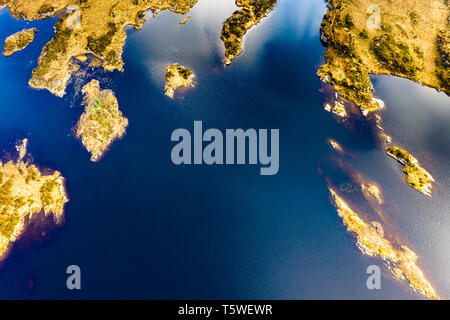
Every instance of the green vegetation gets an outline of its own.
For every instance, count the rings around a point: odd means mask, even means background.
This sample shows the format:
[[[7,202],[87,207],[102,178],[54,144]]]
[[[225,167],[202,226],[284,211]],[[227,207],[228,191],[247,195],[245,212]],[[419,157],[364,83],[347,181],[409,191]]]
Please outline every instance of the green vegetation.
[[[37,181],[38,179],[39,174],[40,174],[36,167],[35,168],[32,164],[29,168],[28,166],[28,174],[25,179],[25,182],[28,183],[31,181]]]
[[[353,18],[351,14],[350,13],[346,13],[343,19],[339,19],[337,22],[337,27],[341,27],[340,28],[344,27],[350,29],[352,29],[354,26]]]
[[[446,30],[442,31],[438,34],[436,45],[438,53],[440,58],[436,62],[436,75],[440,81],[441,85],[448,91],[450,91],[450,31]]]
[[[178,66],[178,71],[181,76],[185,79],[187,80],[190,76],[194,74],[194,72],[186,68],[184,68],[180,66]]]
[[[417,266],[417,255],[405,246],[401,246],[392,239],[390,235],[385,237],[383,227],[379,222],[366,223],[356,212],[352,210],[348,203],[330,187],[329,188],[335,207],[337,208],[338,214],[341,218],[348,231],[354,234],[357,240],[356,242],[358,247],[362,253],[373,257],[378,256],[386,262],[386,266],[391,270],[394,277],[401,280],[407,279],[412,287],[423,295],[432,299],[438,299],[436,292],[424,276],[423,271]]]
[[[365,30],[362,30],[359,34],[359,35],[361,39],[367,39],[369,38],[369,34],[368,34],[367,30],[363,29]]]
[[[17,212],[11,213],[8,212],[6,208],[3,208],[0,212],[0,234],[8,238],[13,234],[15,228],[20,222],[20,218]]]
[[[384,74],[404,77],[449,93],[450,89],[449,53],[448,22],[442,18],[448,16],[448,11],[442,6],[432,6],[432,0],[424,0],[418,3],[414,0],[405,0],[394,5],[392,1],[384,0],[378,3],[381,13],[380,28],[375,27],[368,29],[367,22],[374,23],[378,22],[371,13],[365,11],[373,4],[368,0],[353,1],[343,0],[327,0],[328,8],[321,25],[321,40],[327,48],[325,57],[327,61],[318,72],[319,77],[325,82],[331,84],[339,96],[356,104],[364,115],[380,110],[383,104],[373,96],[373,87],[368,74]],[[434,63],[436,54],[433,37],[444,24],[448,27],[438,35],[438,48],[441,58]],[[418,26],[422,20],[432,20],[430,15],[435,22]],[[411,11],[411,7],[415,7],[415,11]]]
[[[92,109],[90,110],[90,114],[94,114],[101,113],[103,110],[103,104],[102,100],[98,99],[94,99],[92,103]]]
[[[63,186],[63,179],[58,171],[50,175],[42,175],[36,166],[27,163],[23,160],[26,153],[27,139],[23,139],[21,144],[15,147],[20,156],[17,162],[10,161],[4,164],[0,160],[0,258],[2,258],[7,251],[11,242],[15,240],[23,230],[25,218],[32,213],[39,213],[42,209],[46,213],[52,213],[56,216],[63,214],[64,204],[68,201]]]
[[[83,144],[91,154],[91,161],[98,161],[112,142],[117,138],[122,137],[128,124],[128,120],[124,117],[119,109],[118,102],[112,90],[101,90],[98,80],[93,80],[83,87],[82,91],[85,96],[84,99],[85,111],[81,117],[77,124],[77,137],[81,137]]]
[[[193,74],[194,76],[194,72],[188,69],[178,65],[176,65],[176,71],[175,71],[171,68],[167,68],[165,76],[165,78],[168,82],[169,81],[175,76],[174,72],[177,72],[184,80],[188,80]]]
[[[177,13],[184,14],[188,12],[197,2],[199,0],[166,0],[163,2],[165,2],[170,6],[170,10]],[[161,3],[164,1],[160,1]]]
[[[56,178],[52,178],[54,179],[49,179],[45,181],[42,185],[40,189],[40,195],[42,204],[44,208],[49,206],[53,204],[54,200],[52,195],[54,191],[59,185],[59,183]]]
[[[0,187],[0,203],[2,206],[6,206],[10,204],[11,204],[12,199],[11,198],[11,188],[13,184],[13,180],[9,179]]]
[[[89,121],[95,122],[98,129],[96,130],[97,138],[98,139],[106,143],[114,133],[113,131],[113,127],[111,124],[111,118],[118,119],[120,116],[117,103],[113,100],[107,95],[102,95],[100,94],[98,98],[94,99],[91,103],[88,117]]]
[[[87,36],[87,48],[93,53],[104,60],[104,65],[114,66],[118,66],[122,64],[120,55],[118,54],[117,50],[108,50],[108,47],[112,44],[114,36],[116,35],[119,30],[115,23],[110,22],[108,25],[108,31],[100,37],[96,38],[92,36]]]
[[[350,13],[344,14],[336,10],[327,13],[324,17],[321,28],[322,39],[326,40],[326,44],[329,48],[326,53],[326,59],[328,63],[319,70],[318,75],[325,81],[333,84],[337,92],[344,98],[354,102],[364,110],[377,110],[379,105],[372,101],[373,97],[371,91],[371,83],[367,69],[363,65],[357,55],[356,48],[356,39],[349,29],[354,28],[353,18]],[[361,38],[369,37],[366,30],[362,30],[356,34]]]
[[[412,24],[415,25],[418,23],[419,14],[415,11],[411,11],[409,14]]]
[[[387,149],[387,152],[391,154],[397,159],[406,165],[411,165],[412,163],[412,158],[410,154],[406,151],[400,148],[396,147],[391,147]]]
[[[165,75],[165,79],[168,81],[175,75],[171,72],[172,71],[167,70]]]
[[[385,32],[391,32],[392,30],[392,26],[388,23],[384,21],[386,20],[383,20],[381,24],[381,30]]]
[[[267,15],[268,11],[272,11],[275,5],[277,0],[252,0],[249,5],[253,8],[253,13],[256,18],[256,19],[260,20],[261,19]]]
[[[409,46],[401,41],[396,41],[388,32],[374,38],[371,44],[370,48],[374,53],[380,62],[389,70],[397,74],[408,76],[414,76],[419,68],[410,52]]]
[[[164,10],[168,10],[178,13],[187,13],[199,0],[163,0],[159,1],[141,0],[35,0],[0,0],[0,6],[8,7],[12,16],[18,19],[33,21],[56,15],[58,21],[55,26],[56,32],[54,36],[43,49],[38,61],[39,65],[33,70],[32,77],[29,81],[29,85],[36,89],[46,89],[58,97],[63,97],[71,77],[80,67],[78,62],[85,63],[87,59],[87,54],[92,53],[96,58],[89,61],[91,67],[102,67],[106,71],[123,70],[122,52],[126,37],[125,29],[130,25],[140,30],[145,20],[145,12],[151,10],[155,15]],[[78,5],[82,13],[81,23],[74,28],[69,27],[68,22],[75,22],[76,14],[68,14],[72,5]]]
[[[184,87],[193,87],[195,86],[194,82],[195,76],[194,72],[176,63],[177,64],[168,65],[166,68],[166,72],[165,77],[166,81],[165,88],[165,94],[171,98],[173,98],[176,89]]]
[[[13,179],[8,179],[4,184],[0,186],[0,234],[5,236],[10,237],[14,231],[15,226],[20,222],[20,218],[17,213],[16,209],[21,206],[21,201],[16,202],[12,195],[11,190],[13,183]]]
[[[329,11],[324,17],[321,27],[322,39],[325,38],[327,43],[325,45],[334,47],[342,57],[351,58],[356,58],[355,41],[353,35],[349,30],[349,29],[353,28],[354,25],[352,16],[348,13],[344,15],[339,12],[335,11]],[[367,35],[367,32],[364,34]]]
[[[38,15],[40,16],[44,16],[51,13],[55,11],[56,8],[49,4],[45,3],[38,9]]]
[[[252,16],[246,9],[241,11],[237,11],[229,18],[224,26],[221,37],[224,42],[226,50],[226,56],[237,56],[242,50],[241,41],[237,40],[242,38],[245,34],[247,30],[246,31],[245,25],[251,21]]]

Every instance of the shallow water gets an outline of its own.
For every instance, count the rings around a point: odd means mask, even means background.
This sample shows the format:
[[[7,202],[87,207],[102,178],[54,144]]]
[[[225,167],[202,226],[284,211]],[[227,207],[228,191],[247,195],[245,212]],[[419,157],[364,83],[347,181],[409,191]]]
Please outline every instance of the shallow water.
[[[0,148],[12,152],[14,142],[23,137],[30,138],[30,152],[38,165],[60,170],[67,179],[67,187],[71,200],[66,209],[66,222],[49,231],[44,241],[19,243],[0,269],[0,298],[134,298],[283,299],[324,298],[358,299],[421,298],[402,283],[393,279],[385,269],[381,290],[370,291],[366,287],[366,268],[372,264],[383,264],[377,259],[362,256],[330,203],[325,177],[340,182],[340,173],[333,168],[332,154],[326,142],[328,138],[336,139],[355,156],[344,159],[357,169],[378,182],[385,190],[393,230],[417,253],[427,276],[441,295],[450,296],[449,257],[445,246],[448,241],[448,191],[449,187],[448,146],[448,97],[403,80],[379,77],[375,81],[376,92],[387,104],[384,126],[396,141],[409,147],[438,180],[431,201],[408,187],[398,165],[376,146],[368,123],[349,131],[322,109],[326,96],[318,91],[323,87],[315,74],[323,59],[324,50],[319,39],[319,27],[326,6],[320,1],[280,1],[275,11],[247,36],[243,55],[225,69],[221,63],[223,48],[220,38],[221,24],[235,10],[234,1],[201,1],[189,13],[193,17],[183,27],[177,23],[184,17],[166,12],[149,19],[141,31],[130,30],[124,52],[125,72],[89,72],[87,81],[92,77],[99,79],[103,88],[114,89],[122,111],[130,123],[126,136],[112,145],[111,149],[99,163],[93,163],[71,131],[82,112],[78,83],[72,83],[64,100],[28,87],[27,82],[42,47],[51,37],[53,20],[27,24],[12,19],[4,9],[0,14],[0,39],[28,25],[39,27],[37,40],[30,47],[10,58],[0,57],[0,72],[3,76],[0,92],[3,98],[0,107]],[[192,129],[194,120],[202,120],[204,128],[280,128],[280,170],[277,176],[260,176],[257,166],[174,166],[170,160],[170,133],[178,127]],[[178,92],[173,101],[163,95],[165,65],[174,61],[194,70],[198,79],[197,88]],[[66,266],[78,264],[82,271],[82,291],[66,290]],[[440,121],[442,147],[434,148],[436,131],[426,124]],[[404,118],[409,107],[423,138],[415,138],[416,132]],[[432,111],[425,118],[420,116],[422,101],[433,101]],[[425,100],[413,99],[412,94],[426,90]]]

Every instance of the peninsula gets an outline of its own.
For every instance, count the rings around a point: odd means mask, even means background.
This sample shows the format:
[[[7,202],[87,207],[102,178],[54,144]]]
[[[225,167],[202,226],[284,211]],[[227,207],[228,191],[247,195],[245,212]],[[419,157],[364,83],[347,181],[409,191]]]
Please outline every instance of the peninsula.
[[[382,74],[403,77],[450,94],[450,30],[449,26],[450,16],[450,8],[447,0],[425,0],[418,2],[414,0],[397,1],[383,0],[327,0],[327,10],[321,25],[321,40],[327,48],[325,56],[325,63],[318,72],[318,76],[326,83],[331,84],[336,92],[336,100],[334,109],[330,104],[325,104],[325,110],[332,111],[339,116],[346,116],[345,103],[354,103],[365,117],[384,108],[384,102],[374,97],[370,74]],[[416,162],[409,162],[412,158],[407,151],[393,147],[388,149],[388,153],[404,164],[408,184],[430,197],[433,178]],[[376,114],[377,126],[382,131],[381,136],[388,145],[393,141],[378,124],[381,115]]]
[[[223,40],[225,47],[225,58],[222,62],[229,65],[233,59],[240,55],[243,49],[242,44],[243,38],[249,29],[256,25],[273,10],[276,4],[277,0],[236,0],[236,5],[242,9],[235,11],[230,18],[227,19],[224,23],[221,35],[221,39]]]
[[[330,186],[329,188],[334,204],[348,231],[355,235],[357,239],[357,245],[361,252],[370,256],[377,256],[384,260],[395,278],[401,280],[406,279],[414,290],[427,297],[433,299],[439,299],[439,298],[432,286],[426,279],[422,271],[417,265],[417,255],[411,250],[405,246],[395,246],[391,241],[384,237],[384,233],[380,223],[378,222],[367,223],[362,220],[336,192]]]
[[[107,149],[114,140],[123,136],[128,125],[128,120],[124,117],[119,109],[117,99],[112,90],[101,90],[98,80],[93,80],[83,87],[82,92],[84,95],[85,112],[81,115],[76,127],[76,133],[77,137],[81,137],[82,143],[91,154],[91,161],[99,161]]]
[[[63,214],[65,204],[68,200],[64,184],[64,178],[60,173],[56,171],[51,174],[44,174],[34,165],[23,160],[27,153],[27,144],[28,140],[25,138],[17,148],[19,156],[17,161],[9,161],[5,163],[0,162],[0,259],[4,258],[12,244],[22,234],[25,229],[26,219],[34,213],[38,213],[42,211],[46,214],[52,214],[56,219],[60,218]]]
[[[387,149],[387,154],[394,158],[406,167],[402,170],[407,176],[407,183],[412,187],[416,189],[427,196],[431,197],[432,183],[435,181],[431,174],[421,167],[419,161],[406,151],[398,147],[391,147]]]
[[[15,53],[24,49],[32,42],[34,41],[37,31],[34,27],[29,29],[25,29],[14,34],[5,39],[2,55],[6,56],[10,56]]]
[[[195,87],[194,80],[195,80],[195,76],[194,72],[178,64],[167,65],[166,69],[165,80],[166,78],[165,90],[165,94],[169,97],[173,99],[174,95],[176,89],[184,87]]]

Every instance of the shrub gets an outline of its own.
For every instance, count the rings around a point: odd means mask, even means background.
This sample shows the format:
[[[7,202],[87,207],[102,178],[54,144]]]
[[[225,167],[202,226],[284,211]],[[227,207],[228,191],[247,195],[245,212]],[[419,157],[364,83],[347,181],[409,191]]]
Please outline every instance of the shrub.
[[[404,43],[399,41],[395,41],[390,34],[386,33],[382,35],[374,38],[370,46],[370,48],[381,63],[384,64],[387,69],[398,74],[404,74],[410,76],[415,75],[418,68],[410,52],[408,45]]]
[[[363,30],[359,33],[359,37],[362,39],[368,39],[369,36],[367,31],[365,29]]]

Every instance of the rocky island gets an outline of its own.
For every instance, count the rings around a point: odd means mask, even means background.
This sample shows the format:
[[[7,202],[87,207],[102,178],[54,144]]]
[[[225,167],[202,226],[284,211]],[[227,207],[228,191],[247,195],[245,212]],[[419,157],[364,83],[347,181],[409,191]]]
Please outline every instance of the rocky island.
[[[112,90],[101,90],[98,80],[93,80],[83,87],[82,91],[84,98],[85,111],[81,116],[76,126],[76,133],[77,137],[81,137],[82,143],[91,154],[91,161],[99,161],[107,149],[114,140],[123,136],[128,125],[128,120],[124,117],[119,109],[117,99]]]
[[[242,9],[235,11],[230,18],[226,20],[223,26],[221,37],[224,43],[226,51],[225,52],[225,59],[222,61],[227,65],[229,65],[233,59],[240,55],[243,49],[242,44],[243,38],[249,29],[256,25],[273,10],[276,4],[277,0],[236,0],[236,5]]]
[[[141,29],[146,19],[146,12],[150,11],[156,16],[161,10],[168,10],[180,14],[186,14],[199,0],[82,0],[36,0],[31,2],[27,0],[0,0],[0,9],[6,7],[10,9],[10,14],[16,18],[31,21],[54,17],[59,17],[54,27],[55,33],[53,37],[44,47],[39,58],[37,67],[33,70],[29,85],[37,89],[46,89],[56,96],[61,97],[65,95],[68,83],[74,73],[80,69],[80,64],[85,63],[94,68],[102,68],[106,71],[123,70],[122,55],[126,37],[125,29],[129,26],[133,26],[136,30]],[[82,137],[83,143],[92,155],[92,160],[96,161],[100,159],[105,150],[114,139],[122,135],[128,123],[118,110],[118,105],[113,93],[108,91],[99,91],[99,98],[92,98],[92,104],[88,103],[87,109],[98,110],[96,121],[91,113],[83,115],[77,126],[77,135]],[[29,41],[34,33],[33,29],[29,29],[12,37],[6,42],[4,54],[25,46],[25,40]],[[86,92],[95,87],[92,83],[86,87]],[[105,103],[99,107],[98,102]]]
[[[33,213],[38,213],[42,211],[46,214],[53,214],[56,219],[62,217],[65,204],[68,200],[64,184],[64,178],[60,173],[56,171],[51,174],[43,174],[35,165],[25,162],[24,158],[27,152],[27,139],[24,139],[17,149],[19,156],[17,162],[9,161],[5,163],[0,162],[0,259],[4,258],[13,242],[22,234],[25,229],[26,221]]]
[[[195,76],[194,72],[178,64],[167,65],[166,69],[165,80],[166,78],[165,91],[165,95],[173,99],[175,90],[183,87],[187,88],[188,87],[195,87],[194,80],[195,80]]]
[[[340,153],[344,153],[344,149],[343,148],[336,140],[332,139],[328,139],[327,141],[332,148],[336,151]]]
[[[345,107],[343,103],[338,101],[335,101],[334,107],[329,104],[326,104],[324,108],[327,112],[331,112],[336,115],[342,118],[346,118],[347,117],[347,113]]]
[[[417,265],[417,255],[411,250],[405,246],[396,246],[384,237],[384,233],[380,223],[376,222],[368,223],[364,222],[336,192],[333,188],[329,187],[330,192],[334,203],[342,220],[348,231],[355,235],[357,239],[357,245],[361,252],[370,256],[377,256],[385,261],[393,276],[400,280],[406,279],[414,290],[427,297],[433,299],[439,299],[439,298],[432,286],[426,279],[422,271]]]
[[[407,176],[407,183],[412,187],[416,189],[427,196],[431,196],[432,186],[434,179],[431,174],[421,167],[419,161],[406,151],[398,147],[391,147],[387,149],[387,154],[394,158],[406,167],[402,170]]]
[[[449,32],[448,21],[450,12],[448,2],[444,0],[427,0],[419,1],[411,0],[397,1],[393,2],[388,0],[359,0],[355,1],[341,0],[327,0],[328,11],[324,17],[321,27],[321,40],[327,48],[326,55],[326,62],[317,73],[323,81],[332,85],[338,94],[343,98],[356,104],[364,115],[380,110],[382,106],[379,100],[375,99],[372,92],[372,84],[368,74],[385,74],[398,76],[410,79],[450,94],[449,67]]]
[[[34,27],[29,29],[25,29],[14,34],[5,39],[2,55],[6,56],[10,56],[16,52],[20,51],[26,48],[30,43],[34,41],[37,31]]]
[[[370,196],[376,199],[378,203],[378,204],[382,204],[384,201],[381,194],[381,190],[379,186],[374,183],[363,182],[362,184],[361,182],[361,190],[367,199]]]

